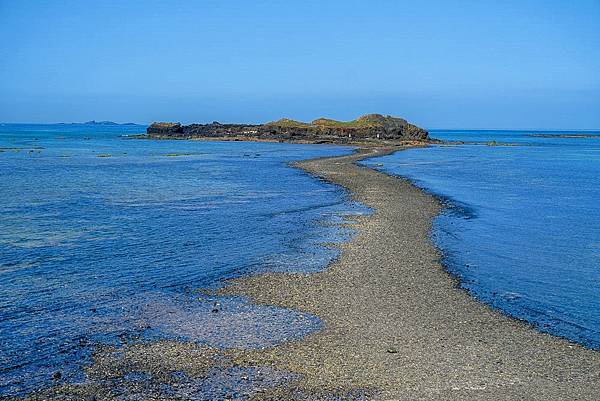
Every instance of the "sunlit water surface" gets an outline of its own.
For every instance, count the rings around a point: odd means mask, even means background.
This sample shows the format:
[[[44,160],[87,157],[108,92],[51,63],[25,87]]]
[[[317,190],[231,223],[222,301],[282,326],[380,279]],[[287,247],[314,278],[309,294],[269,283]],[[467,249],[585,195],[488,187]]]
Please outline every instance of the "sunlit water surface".
[[[389,173],[407,177],[419,186],[446,199],[448,208],[434,221],[432,236],[443,253],[448,270],[460,277],[463,287],[479,299],[517,318],[526,320],[542,330],[594,348],[600,348],[600,132],[464,131],[432,131],[431,135],[438,139],[473,142],[457,146],[436,146],[399,152],[388,156],[369,160],[366,164]],[[532,133],[557,135],[574,134],[592,135],[590,138],[564,138],[531,136]],[[494,146],[503,143],[517,146]]]
[[[0,125],[0,395],[19,394],[55,383],[56,372],[61,374],[60,382],[81,380],[81,364],[87,362],[96,343],[116,344],[162,338],[190,340],[221,347],[265,347],[318,330],[321,322],[313,316],[278,308],[254,306],[242,298],[214,298],[197,290],[221,285],[223,280],[256,273],[278,271],[316,272],[337,256],[338,251],[325,243],[345,241],[352,232],[339,227],[345,215],[368,213],[366,209],[349,201],[344,192],[287,165],[289,161],[350,153],[350,148],[264,143],[128,140],[120,136],[146,131],[143,126],[43,125]]]

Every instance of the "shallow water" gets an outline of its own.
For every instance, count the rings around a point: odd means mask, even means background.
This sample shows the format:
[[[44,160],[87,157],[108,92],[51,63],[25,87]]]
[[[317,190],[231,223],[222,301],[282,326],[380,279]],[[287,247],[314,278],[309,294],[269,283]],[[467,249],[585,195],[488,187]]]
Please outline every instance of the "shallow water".
[[[59,371],[63,380],[75,381],[81,378],[80,364],[87,362],[95,344],[140,341],[162,338],[186,339],[223,347],[265,347],[304,335],[320,327],[320,321],[312,316],[283,309],[253,306],[242,298],[215,298],[199,293],[196,289],[221,285],[221,280],[268,271],[317,271],[337,256],[338,251],[321,243],[345,241],[352,231],[338,227],[344,215],[368,213],[366,209],[349,201],[344,192],[287,165],[289,161],[349,153],[351,148],[265,143],[127,140],[120,135],[146,131],[140,126],[32,125],[0,125],[0,395],[17,394],[52,384],[52,376]]]
[[[542,331],[561,336],[593,348],[600,349],[600,203],[600,138],[545,138],[528,136],[533,131],[432,131],[432,137],[447,140],[506,143],[520,146],[491,146],[471,144],[413,149],[370,160],[366,164],[390,173],[409,178],[419,186],[448,200],[448,209],[434,220],[433,238],[444,254],[445,262],[451,272],[459,276],[464,287],[479,299],[517,318],[526,320]],[[582,131],[573,133],[599,135],[600,132]],[[555,134],[568,134],[564,132],[535,132]]]

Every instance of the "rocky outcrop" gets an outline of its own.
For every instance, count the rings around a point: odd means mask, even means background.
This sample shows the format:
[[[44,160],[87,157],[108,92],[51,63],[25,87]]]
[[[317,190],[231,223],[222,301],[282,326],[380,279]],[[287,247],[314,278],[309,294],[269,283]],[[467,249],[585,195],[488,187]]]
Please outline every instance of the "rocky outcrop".
[[[147,137],[156,138],[190,139],[199,138],[246,139],[311,142],[352,143],[357,142],[386,141],[400,141],[413,140],[424,141],[428,139],[428,132],[400,118],[375,114],[369,114],[352,121],[345,122],[322,118],[306,123],[288,119],[284,119],[260,125],[238,124],[222,124],[215,122],[208,124],[198,124],[182,125],[178,123],[154,123],[147,128]]]
[[[171,135],[175,136],[182,132],[182,125],[179,123],[156,122],[152,124],[147,128],[147,134],[150,136],[171,136]]]
[[[183,139],[204,138],[215,138],[231,136],[253,136],[257,134],[260,125],[228,124],[222,124],[215,122],[208,124],[198,124],[182,125],[179,123],[165,123],[163,122],[151,124],[147,129],[147,134],[149,137]]]

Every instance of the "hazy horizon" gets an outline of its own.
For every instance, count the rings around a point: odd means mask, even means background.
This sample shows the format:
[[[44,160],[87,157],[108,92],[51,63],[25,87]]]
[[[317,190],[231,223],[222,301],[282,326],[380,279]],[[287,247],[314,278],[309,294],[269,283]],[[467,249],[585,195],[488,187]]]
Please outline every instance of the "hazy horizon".
[[[529,0],[501,2],[432,1],[417,4],[382,1],[375,5],[362,1],[303,2],[299,5],[273,1],[241,2],[206,1],[199,4],[184,2],[135,1],[123,3],[114,1],[45,3],[40,1],[0,2],[0,35],[7,39],[0,50],[0,121],[7,123],[44,123],[96,121],[106,120],[147,124],[155,121],[260,123],[285,117],[307,121],[323,116],[346,121],[370,112],[399,116],[427,129],[600,129],[600,2],[592,0],[573,3]]]
[[[430,127],[422,126],[421,128],[431,131],[531,131],[548,132],[552,131],[561,132],[579,131],[600,132],[600,128],[562,128],[540,127],[522,127],[508,128],[486,127],[456,127],[452,128],[438,127]],[[149,126],[153,122],[144,123],[129,121],[115,121],[110,119],[104,120],[99,120],[80,121],[67,121],[45,122],[4,122],[0,121],[0,125],[85,125],[89,122],[94,121],[98,123],[107,121],[119,125],[126,125]],[[177,122],[183,124],[194,124],[192,123],[207,124],[214,121],[177,121],[173,120],[168,122]],[[218,121],[221,123],[248,123],[244,121]],[[166,122],[168,121],[153,121],[156,122]]]

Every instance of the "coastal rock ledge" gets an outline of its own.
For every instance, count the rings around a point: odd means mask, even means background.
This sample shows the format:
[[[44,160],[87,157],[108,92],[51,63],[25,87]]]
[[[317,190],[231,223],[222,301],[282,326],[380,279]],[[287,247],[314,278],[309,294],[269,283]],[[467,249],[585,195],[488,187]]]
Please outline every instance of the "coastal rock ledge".
[[[308,123],[291,120],[286,118],[264,124],[222,124],[216,121],[209,124],[197,124],[183,125],[179,123],[156,122],[147,127],[147,137],[157,139],[214,139],[237,140],[256,140],[290,142],[325,143],[385,142],[425,141],[429,139],[427,131],[408,122],[405,119],[377,114],[368,114],[351,121],[340,121],[324,118],[320,118]]]

